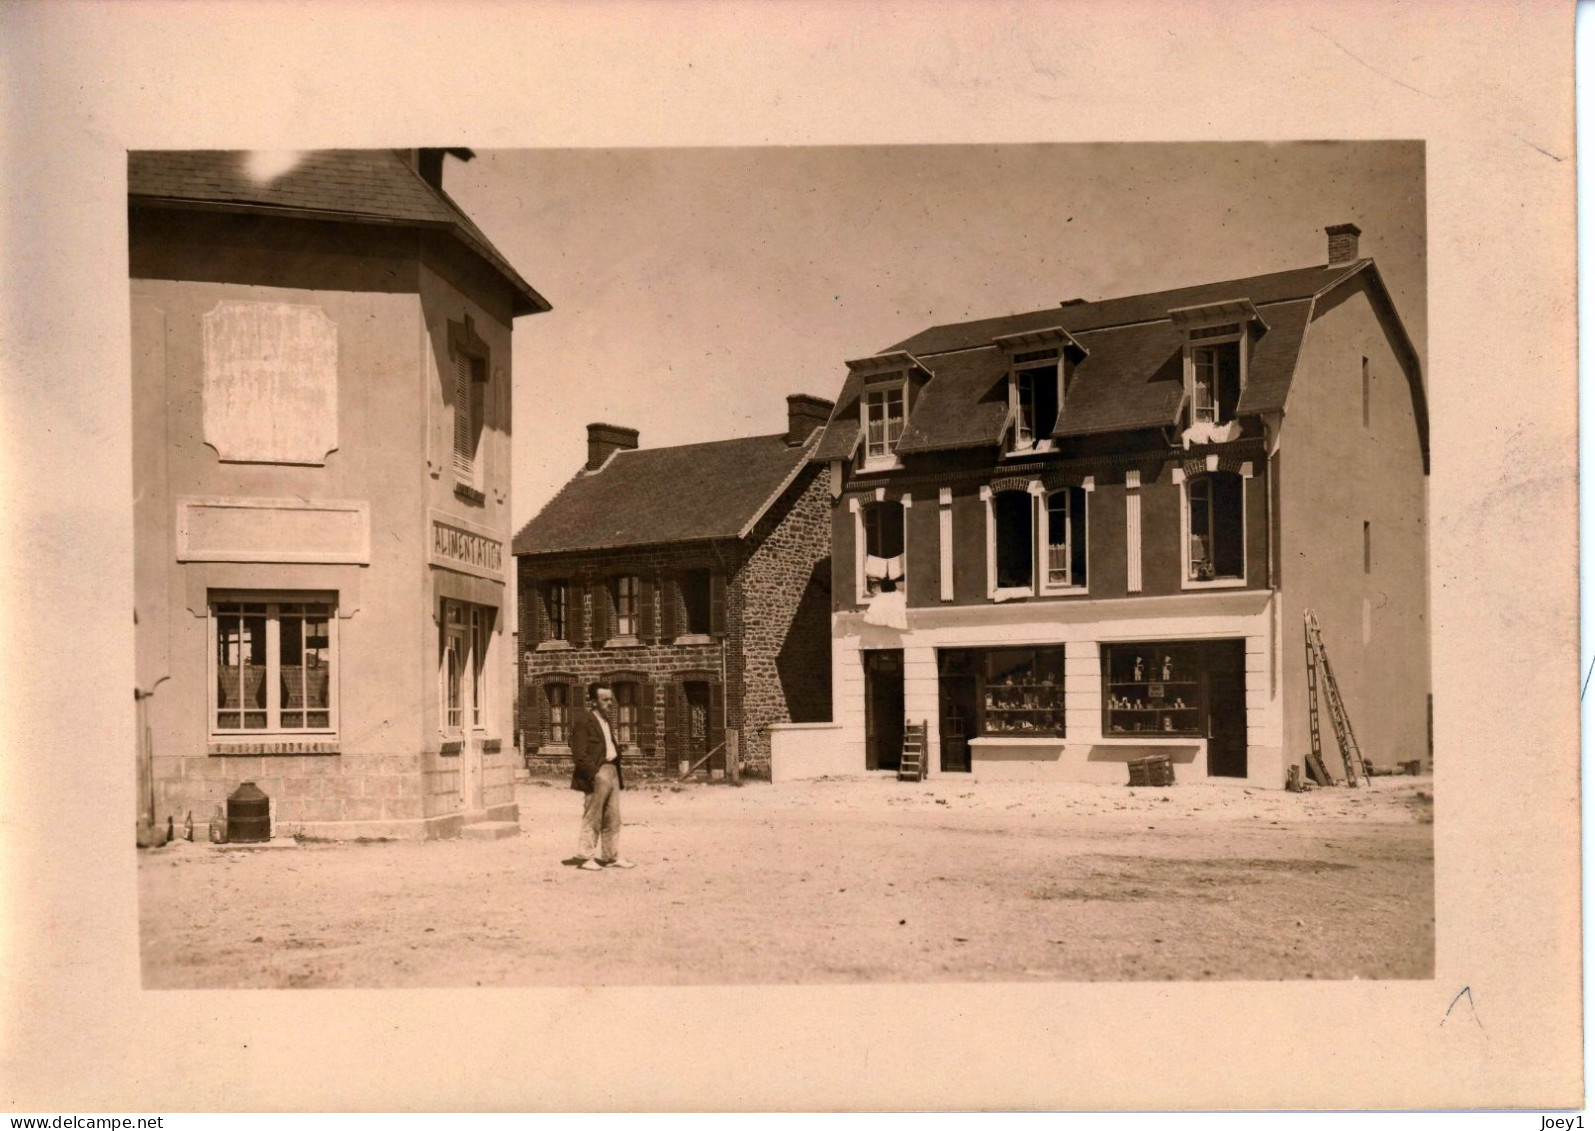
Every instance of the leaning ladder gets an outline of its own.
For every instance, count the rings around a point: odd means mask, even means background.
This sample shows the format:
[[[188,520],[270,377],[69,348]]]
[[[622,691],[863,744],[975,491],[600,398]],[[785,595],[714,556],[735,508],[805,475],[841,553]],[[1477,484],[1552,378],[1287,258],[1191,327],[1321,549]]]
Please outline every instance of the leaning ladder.
[[[1371,781],[1335,679],[1315,614],[1310,608],[1304,611],[1304,630],[1306,646],[1311,747],[1308,764],[1314,777],[1320,779],[1320,784],[1330,784],[1322,758],[1319,706],[1318,672],[1321,667],[1323,678],[1323,693],[1345,769],[1347,786],[1357,788],[1359,775]]]
[[[926,778],[927,723],[923,721],[916,724],[910,723],[905,726],[905,733],[897,780],[922,781]]]

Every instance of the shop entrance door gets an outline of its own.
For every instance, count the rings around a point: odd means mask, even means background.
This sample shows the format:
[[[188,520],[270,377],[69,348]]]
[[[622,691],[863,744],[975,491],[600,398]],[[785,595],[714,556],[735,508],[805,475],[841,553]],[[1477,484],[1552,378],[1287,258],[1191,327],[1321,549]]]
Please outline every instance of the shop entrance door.
[[[943,772],[970,772],[972,768],[969,741],[975,732],[977,703],[976,677],[972,674],[943,674],[940,678],[940,767]]]
[[[1248,772],[1246,737],[1245,652],[1242,640],[1211,641],[1205,645],[1209,701],[1208,771],[1210,776],[1245,778]]]
[[[902,650],[873,650],[864,652],[865,680],[866,769],[897,770],[900,766],[904,732],[904,694]]]
[[[442,698],[442,730],[445,743],[458,744],[459,791],[457,806],[467,812],[483,809],[482,752],[476,733],[482,707],[482,656],[478,652],[486,646],[474,607],[447,599],[444,603],[444,630],[440,670]]]

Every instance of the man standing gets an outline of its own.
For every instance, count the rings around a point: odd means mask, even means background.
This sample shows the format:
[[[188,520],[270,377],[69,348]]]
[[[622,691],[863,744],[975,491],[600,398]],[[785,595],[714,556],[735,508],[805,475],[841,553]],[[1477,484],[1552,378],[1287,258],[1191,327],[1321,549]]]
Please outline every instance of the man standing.
[[[599,681],[590,688],[591,706],[575,715],[570,742],[575,766],[570,787],[586,793],[577,855],[582,869],[596,871],[606,867],[631,868],[636,865],[617,856],[621,820],[618,794],[623,787],[620,750],[612,729],[614,691],[607,682]]]

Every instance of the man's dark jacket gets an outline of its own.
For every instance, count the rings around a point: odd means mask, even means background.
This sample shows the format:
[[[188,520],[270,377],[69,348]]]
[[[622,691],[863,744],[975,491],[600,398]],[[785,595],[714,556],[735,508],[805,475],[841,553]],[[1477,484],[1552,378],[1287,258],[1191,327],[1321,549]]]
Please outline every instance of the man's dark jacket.
[[[588,794],[592,791],[596,772],[605,763],[607,753],[604,735],[595,712],[584,707],[574,717],[570,743],[574,764],[571,788]],[[624,788],[621,743],[615,741],[617,756],[614,763],[620,788]],[[612,735],[614,723],[610,721]]]

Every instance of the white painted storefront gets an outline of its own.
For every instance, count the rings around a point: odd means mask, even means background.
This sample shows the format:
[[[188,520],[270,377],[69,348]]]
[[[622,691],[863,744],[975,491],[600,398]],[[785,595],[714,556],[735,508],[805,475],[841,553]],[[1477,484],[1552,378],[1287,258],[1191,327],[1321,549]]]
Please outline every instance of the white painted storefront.
[[[1233,590],[1100,601],[1068,601],[909,609],[907,631],[865,623],[862,613],[843,613],[833,616],[833,723],[772,727],[772,775],[776,781],[866,772],[864,652],[902,649],[904,714],[909,723],[927,723],[929,776],[941,776],[938,649],[1064,646],[1064,732],[1062,737],[985,736],[970,741],[971,770],[944,776],[973,779],[1015,778],[1124,784],[1127,761],[1150,754],[1170,754],[1178,781],[1210,780],[1271,788],[1282,788],[1286,780],[1276,595],[1269,591]],[[1209,778],[1206,739],[1105,734],[1101,644],[1143,641],[1245,641],[1246,776]]]

